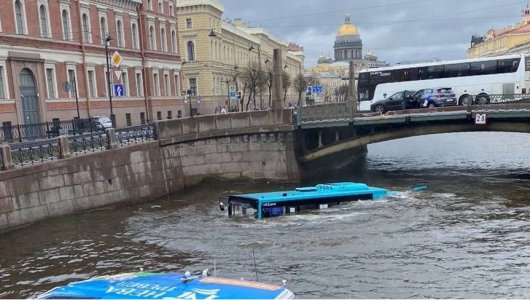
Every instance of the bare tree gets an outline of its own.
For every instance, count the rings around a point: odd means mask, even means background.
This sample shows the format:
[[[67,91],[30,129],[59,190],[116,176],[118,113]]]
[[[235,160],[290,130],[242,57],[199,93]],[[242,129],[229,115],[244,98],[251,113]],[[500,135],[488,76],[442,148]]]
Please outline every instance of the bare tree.
[[[254,108],[256,105],[256,96],[260,93],[265,81],[265,72],[259,69],[255,63],[252,63],[248,68],[244,69],[241,75],[245,88],[249,93],[246,108],[248,112],[250,104],[252,101]]]
[[[283,70],[282,75],[282,86],[284,94],[283,101],[285,106],[286,99],[287,95],[287,93],[292,83],[291,80],[289,73],[287,71]]]
[[[293,83],[295,88],[298,93],[298,106],[301,106],[302,102],[302,93],[306,91],[307,85],[307,81],[304,76],[303,74],[298,74],[295,79]]]

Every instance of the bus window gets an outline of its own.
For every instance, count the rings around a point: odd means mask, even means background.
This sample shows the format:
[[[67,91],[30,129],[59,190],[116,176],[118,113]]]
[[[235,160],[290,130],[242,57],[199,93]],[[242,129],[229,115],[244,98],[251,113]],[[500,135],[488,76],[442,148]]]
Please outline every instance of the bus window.
[[[495,60],[491,61],[471,62],[471,75],[484,75],[495,74],[497,70],[497,62],[498,61]]]
[[[444,67],[444,77],[448,78],[449,77],[456,77],[469,76],[469,63],[462,63],[458,64],[454,64],[446,65]]]
[[[510,59],[498,60],[497,63],[497,73],[512,73],[517,71],[519,64],[520,60],[521,59],[518,58],[514,59]]]
[[[443,78],[443,72],[444,68],[443,65],[438,65],[440,66],[429,66],[428,69],[428,79],[432,79]]]

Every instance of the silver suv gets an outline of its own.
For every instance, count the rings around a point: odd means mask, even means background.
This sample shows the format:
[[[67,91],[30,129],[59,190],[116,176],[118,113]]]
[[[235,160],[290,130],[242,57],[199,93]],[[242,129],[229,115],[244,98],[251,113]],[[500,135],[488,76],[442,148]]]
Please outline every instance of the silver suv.
[[[444,106],[452,106],[458,104],[455,94],[451,87],[442,87],[438,88],[428,88],[419,90],[412,96],[417,104],[418,102],[420,107],[428,107],[430,108]]]

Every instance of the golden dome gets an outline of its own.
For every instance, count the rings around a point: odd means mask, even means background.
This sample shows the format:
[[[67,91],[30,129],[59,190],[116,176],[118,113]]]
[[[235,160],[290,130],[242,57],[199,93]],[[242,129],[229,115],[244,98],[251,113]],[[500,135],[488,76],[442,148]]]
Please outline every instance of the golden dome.
[[[337,36],[359,36],[359,32],[356,26],[353,25],[350,21],[350,14],[346,15],[345,22],[339,29],[337,33]]]

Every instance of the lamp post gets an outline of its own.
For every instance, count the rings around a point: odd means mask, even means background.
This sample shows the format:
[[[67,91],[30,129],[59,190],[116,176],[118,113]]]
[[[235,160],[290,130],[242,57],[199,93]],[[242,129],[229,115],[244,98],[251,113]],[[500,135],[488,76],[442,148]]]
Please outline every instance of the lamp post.
[[[189,116],[192,117],[193,117],[193,113],[191,99],[192,90],[190,89],[188,89],[187,92],[187,100],[189,103]]]
[[[108,47],[110,42],[112,39],[109,33],[106,34],[105,43],[106,64],[107,72],[107,82],[109,94],[110,112],[110,117],[112,122],[112,126],[114,127],[116,126],[115,117],[114,112],[113,114],[112,96],[113,90],[111,85],[110,64],[109,51]]]

